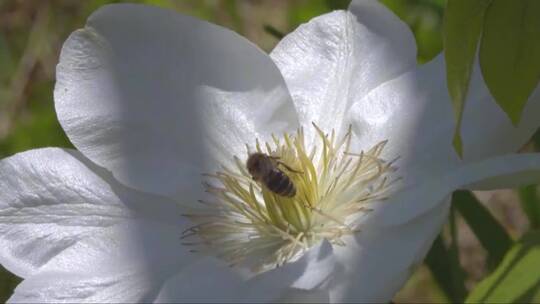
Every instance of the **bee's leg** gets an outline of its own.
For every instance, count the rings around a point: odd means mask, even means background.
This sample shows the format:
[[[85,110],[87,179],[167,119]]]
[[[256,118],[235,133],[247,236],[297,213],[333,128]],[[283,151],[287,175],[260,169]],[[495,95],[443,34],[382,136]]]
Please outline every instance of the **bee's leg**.
[[[270,158],[274,160],[275,160],[277,165],[281,165],[287,169],[289,171],[294,173],[301,174],[304,172],[296,170],[293,169],[289,166],[283,162],[278,160],[281,158],[278,156],[267,156]]]
[[[280,165],[284,166],[287,170],[294,173],[301,174],[304,172],[293,169],[289,166],[283,162],[279,161],[277,161],[277,164]]]

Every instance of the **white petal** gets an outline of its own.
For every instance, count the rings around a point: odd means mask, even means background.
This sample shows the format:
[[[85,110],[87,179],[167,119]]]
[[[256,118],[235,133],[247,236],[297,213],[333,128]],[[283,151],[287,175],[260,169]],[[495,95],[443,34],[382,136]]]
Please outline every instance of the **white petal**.
[[[452,148],[451,142],[454,123],[451,105],[447,97],[446,84],[444,78],[444,66],[435,64],[429,64],[419,67],[381,85],[353,105],[346,119],[352,126],[356,136],[360,138],[361,145],[355,149],[366,149],[383,140],[388,140],[385,150],[385,157],[391,159],[400,156],[398,164],[400,169],[397,173],[405,178],[405,184],[421,182],[422,178],[435,176],[443,173],[458,165],[459,160]]]
[[[15,291],[9,302],[35,302],[39,303],[48,302],[56,303],[61,302],[73,303],[90,302],[114,302],[119,303],[148,302],[154,299],[165,280],[179,270],[179,264],[188,264],[192,257],[188,252],[160,242],[168,237],[168,242],[178,241],[176,230],[176,237],[172,238],[170,229],[160,225],[139,222],[135,224],[122,225],[121,229],[116,228],[114,232],[110,229],[102,230],[95,234],[85,238],[64,251],[44,266],[35,274],[24,280]],[[133,233],[148,234],[138,240],[134,240]],[[176,256],[173,260],[172,255]]]
[[[329,293],[327,290],[319,289],[306,290],[300,289],[289,289],[278,299],[274,302],[279,303],[330,303]]]
[[[156,297],[155,302],[160,303],[199,303],[236,302],[241,300],[242,294],[241,294],[244,282],[243,278],[232,269],[216,259],[209,257],[198,261],[194,263],[166,281]]]
[[[22,277],[27,277],[35,273],[44,265],[56,260],[59,255],[73,247],[86,238],[100,233],[117,243],[121,240],[127,240],[136,247],[126,248],[125,256],[118,259],[129,263],[129,256],[133,256],[137,245],[152,242],[155,249],[160,245],[165,252],[177,251],[176,255],[181,254],[181,249],[178,238],[186,221],[181,219],[179,209],[169,201],[160,197],[137,192],[122,186],[113,180],[107,178],[103,170],[98,168],[76,151],[49,148],[24,152],[0,161],[0,248],[0,262],[9,270]],[[63,271],[71,269],[71,264],[82,260],[85,253],[71,250],[73,255],[66,258]],[[172,257],[167,257],[161,252],[155,252],[155,259],[168,263]],[[144,215],[146,221],[137,220]],[[140,255],[146,253],[138,249]],[[102,243],[105,249],[107,244]]]
[[[536,184],[540,182],[540,154],[537,153],[533,154],[518,154],[502,156],[471,164],[461,170],[464,172],[458,173],[462,177],[459,182],[460,187],[475,190],[487,190],[505,188],[511,188],[531,184]]]
[[[343,250],[336,250],[338,264],[346,271],[342,274],[337,274],[336,285],[331,288],[330,301],[371,302],[388,302],[406,281],[414,269],[422,260],[445,220],[449,205],[448,195],[455,189],[462,186],[472,188],[487,188],[525,184],[538,181],[540,177],[540,154],[516,154],[491,158],[463,166],[453,172],[422,187],[403,193],[399,193],[382,208],[376,208],[356,238],[356,242],[349,242]]]
[[[385,51],[395,53],[392,55],[401,57],[402,62],[398,63],[414,66],[416,63],[417,48],[414,36],[408,25],[404,22],[383,4],[378,0],[353,0],[350,4],[348,10],[355,15],[359,22],[367,27],[371,31],[382,37],[384,37],[390,45],[389,47],[394,49],[386,49]]]
[[[182,200],[189,201],[199,198],[194,193],[201,189],[199,181],[193,178],[214,167],[216,154],[231,159],[233,154],[245,154],[245,143],[254,143],[254,137],[296,128],[296,115],[283,79],[272,60],[258,48],[233,32],[217,26],[155,7],[128,4],[104,6],[91,16],[85,28],[73,33],[63,47],[58,67],[55,94],[56,107],[60,121],[70,139],[83,154],[98,164],[110,170],[117,179],[130,186],[159,193],[182,195]]]
[[[388,201],[373,204],[374,209],[365,220],[366,227],[374,226],[381,227],[398,225],[412,220],[436,207],[442,199],[456,189],[463,188],[483,190],[498,188],[507,188],[536,183],[540,180],[540,154],[514,154],[495,157],[480,161],[466,164],[449,172],[445,175],[426,181],[416,186],[394,193]]]
[[[336,259],[332,245],[328,241],[324,241],[319,244],[311,248],[297,261],[286,264],[282,267],[267,272],[251,280],[250,284],[254,286],[253,290],[258,293],[263,293],[270,292],[270,289],[278,289],[283,288],[284,284],[288,287],[306,290],[314,289],[320,286],[332,277],[334,272],[341,270],[336,263]],[[262,288],[268,289],[268,291],[258,291]]]
[[[462,132],[465,160],[469,161],[478,160],[493,156],[516,152],[520,148],[528,141],[540,126],[540,86],[538,86],[531,95],[524,109],[522,118],[518,126],[514,127],[506,114],[497,104],[489,92],[481,73],[478,62],[474,67],[470,85],[470,91],[468,95],[463,118]],[[439,61],[432,64],[442,64]],[[450,102],[447,96],[447,102]]]
[[[513,128],[489,96],[486,89],[475,80],[471,85],[471,95],[466,107],[463,130],[465,158],[462,162],[456,155],[451,142],[454,128],[454,120],[444,78],[443,57],[439,56],[435,61],[420,67],[378,87],[351,108],[349,118],[357,135],[360,134],[362,144],[369,146],[383,139],[389,139],[385,156],[389,159],[401,156],[396,174],[404,178],[402,182],[404,189],[394,194],[391,200],[383,203],[381,208],[374,206],[375,210],[367,220],[374,225],[393,225],[411,220],[428,211],[454,190],[470,183],[480,182],[471,187],[475,189],[513,186],[527,183],[518,179],[499,178],[483,186],[482,179],[492,179],[487,175],[469,182],[464,182],[468,166],[487,158],[516,150],[521,145],[530,137],[540,122],[537,118],[540,113],[540,94],[536,93],[530,100],[522,123],[519,128]],[[496,170],[506,170],[514,165],[502,162],[490,170],[483,170],[484,174],[502,175]],[[527,182],[537,182],[527,177]]]
[[[408,185],[413,180],[445,173],[461,163],[452,145],[455,122],[446,85],[444,61],[443,55],[439,55],[436,59],[378,87],[352,106],[347,118],[353,124],[353,129],[366,148],[384,139],[389,139],[387,153],[388,157],[402,156],[399,164],[401,173],[411,177],[405,181]],[[471,162],[498,155],[514,152],[529,139],[540,124],[540,89],[536,90],[529,100],[524,113],[523,119],[518,128],[513,127],[506,116],[494,101],[482,80],[478,66],[476,65],[472,80],[463,118],[462,132],[465,162]]]
[[[324,130],[329,132],[334,127],[338,133],[345,125],[343,119],[352,103],[360,99],[372,89],[412,68],[416,65],[416,48],[414,38],[408,27],[382,5],[374,0],[365,2],[356,2],[351,5],[351,12],[337,11],[317,17],[306,23],[284,38],[271,53],[272,59],[276,62],[286,81],[296,106],[301,125],[310,126],[311,122],[315,122]],[[306,132],[311,132],[310,128],[306,128]]]
[[[330,296],[331,302],[380,303],[388,303],[400,289],[415,269],[422,261],[445,220],[449,207],[449,199],[430,212],[408,223],[382,229],[372,229],[368,227],[356,235],[356,240],[349,241],[347,246],[337,250],[338,260],[344,272],[337,274],[338,278],[330,290]]]
[[[90,274],[86,273],[61,272],[41,273],[24,281],[16,288],[15,292],[7,303],[125,303],[149,302],[156,290],[159,290],[159,282],[152,282],[138,272],[139,271],[124,269],[120,271],[112,268],[111,272]]]
[[[247,275],[238,273],[234,268],[227,267],[223,263],[212,258],[202,259],[186,268],[180,273],[169,280],[160,292],[156,300],[158,302],[271,302],[293,296],[298,297],[301,292],[305,297],[314,295],[304,291],[314,289],[321,285],[331,277],[334,272],[338,270],[331,245],[326,241],[312,248],[297,261],[282,266],[251,278]]]

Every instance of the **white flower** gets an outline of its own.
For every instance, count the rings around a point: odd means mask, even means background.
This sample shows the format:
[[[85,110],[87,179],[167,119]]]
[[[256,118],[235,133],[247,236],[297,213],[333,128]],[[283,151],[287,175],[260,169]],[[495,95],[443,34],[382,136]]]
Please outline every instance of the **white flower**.
[[[134,5],[110,5],[92,14],[86,27],[73,33],[63,47],[57,74],[55,98],[59,120],[78,151],[54,148],[27,151],[0,161],[0,264],[24,279],[10,300],[14,302],[257,301],[289,300],[386,302],[396,293],[423,257],[446,218],[449,195],[455,188],[484,189],[513,186],[537,181],[540,176],[540,156],[536,154],[513,154],[539,126],[540,101],[538,89],[530,99],[520,126],[515,129],[490,96],[477,69],[474,74],[463,124],[464,160],[457,159],[451,144],[454,121],[446,88],[442,57],[417,68],[415,41],[407,26],[377,1],[355,1],[348,12],[336,11],[314,19],[283,39],[270,56],[231,31],[198,20],[153,7]],[[294,198],[273,194],[261,183],[254,182],[244,168],[249,146],[252,152],[258,149],[280,159],[279,168],[293,181],[297,192]]]

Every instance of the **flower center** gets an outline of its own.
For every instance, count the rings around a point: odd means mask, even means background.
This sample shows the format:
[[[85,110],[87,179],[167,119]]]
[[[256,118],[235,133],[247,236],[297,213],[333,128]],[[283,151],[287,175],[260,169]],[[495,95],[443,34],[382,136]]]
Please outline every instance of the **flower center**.
[[[395,180],[388,177],[396,170],[392,163],[379,158],[387,142],[382,141],[367,151],[356,154],[349,151],[352,133],[350,128],[344,137],[337,141],[334,130],[328,135],[314,125],[320,141],[320,146],[315,145],[308,151],[304,143],[304,134],[302,128],[293,136],[286,134],[281,139],[273,136],[273,142],[262,144],[257,140],[254,152],[249,147],[246,159],[255,154],[261,157],[267,166],[259,165],[260,170],[246,167],[246,162],[234,156],[235,166],[207,176],[212,182],[205,183],[205,188],[216,199],[200,202],[207,206],[203,212],[186,215],[197,224],[183,233],[183,238],[198,237],[202,242],[189,243],[205,248],[234,265],[242,263],[258,272],[279,266],[298,257],[312,246],[325,239],[335,245],[343,246],[342,236],[357,233],[359,220],[369,210],[365,205],[371,202],[384,200]]]

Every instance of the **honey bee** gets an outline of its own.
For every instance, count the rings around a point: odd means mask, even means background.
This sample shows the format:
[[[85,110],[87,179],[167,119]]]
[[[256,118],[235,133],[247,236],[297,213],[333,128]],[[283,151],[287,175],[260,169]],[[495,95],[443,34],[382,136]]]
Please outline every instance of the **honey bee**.
[[[294,197],[296,194],[296,187],[290,178],[281,170],[277,167],[281,165],[289,171],[296,173],[301,173],[301,172],[294,170],[282,162],[278,160],[280,158],[261,153],[254,153],[249,155],[246,164],[248,171],[254,180],[263,184],[272,192],[278,195],[286,197]]]

